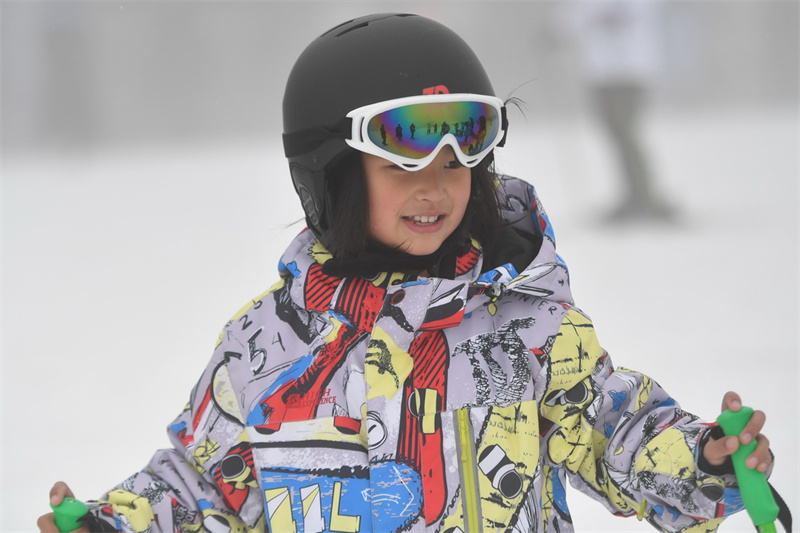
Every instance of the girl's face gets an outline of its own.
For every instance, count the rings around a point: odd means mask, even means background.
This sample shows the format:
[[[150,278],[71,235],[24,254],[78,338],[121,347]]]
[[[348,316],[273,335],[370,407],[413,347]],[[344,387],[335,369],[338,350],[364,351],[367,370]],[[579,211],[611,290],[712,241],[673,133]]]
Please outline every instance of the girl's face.
[[[411,255],[426,255],[435,252],[459,225],[464,215],[470,197],[471,181],[471,170],[457,162],[451,147],[445,146],[428,166],[418,171],[406,171],[387,160],[371,154],[361,154],[366,178],[369,209],[369,229],[373,238],[388,247],[398,247]]]

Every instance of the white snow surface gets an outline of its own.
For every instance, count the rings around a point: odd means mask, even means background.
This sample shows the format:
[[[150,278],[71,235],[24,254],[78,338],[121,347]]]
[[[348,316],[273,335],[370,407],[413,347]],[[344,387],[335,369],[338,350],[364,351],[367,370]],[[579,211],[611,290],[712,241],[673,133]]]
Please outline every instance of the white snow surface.
[[[5,158],[3,162],[2,251],[2,532],[35,531],[36,516],[48,511],[47,494],[54,481],[67,480],[79,498],[92,499],[144,466],[155,449],[167,446],[166,425],[181,411],[213,348],[221,327],[240,307],[276,281],[276,264],[285,246],[303,226],[301,209],[292,189],[280,144],[259,140],[154,149],[109,150],[55,157]],[[777,459],[772,480],[797,516],[798,502],[798,145],[797,107],[724,113],[662,114],[650,117],[647,142],[663,192],[682,212],[679,224],[612,227],[597,223],[602,210],[612,206],[617,191],[613,163],[595,126],[579,121],[531,124],[516,128],[506,147],[498,151],[498,168],[535,183],[555,228],[560,252],[569,265],[576,303],[594,319],[600,340],[616,364],[650,374],[688,410],[710,419],[716,416],[725,391],[738,390],[745,403],[764,410],[769,418],[765,429]],[[652,531],[647,523],[611,517],[601,505],[571,489],[567,492],[578,532]],[[743,512],[722,525],[721,532],[754,530]]]

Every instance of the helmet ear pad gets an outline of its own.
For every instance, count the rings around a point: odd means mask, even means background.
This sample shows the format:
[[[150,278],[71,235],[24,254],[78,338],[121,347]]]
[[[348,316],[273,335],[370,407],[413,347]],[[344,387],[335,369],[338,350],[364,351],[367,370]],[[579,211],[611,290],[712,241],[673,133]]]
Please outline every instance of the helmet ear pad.
[[[302,206],[306,216],[306,224],[315,234],[319,234],[318,228],[322,227],[322,218],[326,215],[326,211],[324,203],[325,195],[325,185],[326,181],[323,176],[324,171],[320,171],[314,172],[297,163],[290,163],[290,171],[294,187],[297,194],[301,201]]]
[[[306,216],[306,224],[319,238],[331,227],[332,219],[332,195],[329,189],[331,182],[328,178],[329,170],[337,166],[342,159],[356,150],[351,148],[341,139],[332,139],[325,142],[310,154],[289,158],[289,167],[294,188],[300,200]]]

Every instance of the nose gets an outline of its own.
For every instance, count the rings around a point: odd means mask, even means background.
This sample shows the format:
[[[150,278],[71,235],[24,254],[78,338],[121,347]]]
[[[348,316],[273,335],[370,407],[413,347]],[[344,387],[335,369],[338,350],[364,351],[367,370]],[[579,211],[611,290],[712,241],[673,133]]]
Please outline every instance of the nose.
[[[433,202],[439,201],[447,195],[445,184],[443,169],[435,164],[435,161],[423,169],[413,173],[416,187],[415,191],[417,199]]]
[[[446,165],[455,158],[451,147],[445,146],[437,155],[432,162],[422,169],[410,173],[414,175],[417,198],[421,200],[427,200],[433,202],[439,201],[448,195],[447,187]]]

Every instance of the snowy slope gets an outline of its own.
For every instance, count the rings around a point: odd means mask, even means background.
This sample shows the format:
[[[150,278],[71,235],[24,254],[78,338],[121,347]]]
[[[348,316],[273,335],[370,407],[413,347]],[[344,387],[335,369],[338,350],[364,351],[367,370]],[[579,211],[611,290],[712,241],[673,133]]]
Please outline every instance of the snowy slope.
[[[2,321],[2,531],[34,531],[35,517],[46,511],[47,493],[54,480],[67,479],[80,498],[92,498],[146,464],[152,450],[167,445],[165,427],[184,405],[213,348],[219,329],[238,308],[273,283],[279,253],[303,224],[287,225],[302,218],[279,146],[259,139],[236,144],[187,146],[169,149],[74,154],[70,157],[5,160],[3,164]],[[500,168],[536,183],[556,229],[561,254],[570,266],[576,301],[596,322],[600,339],[616,363],[651,374],[690,411],[715,418],[723,392],[732,388],[769,415],[767,430],[779,461],[773,480],[798,514],[798,141],[796,108],[766,111],[702,116],[655,116],[649,124],[649,141],[664,190],[683,213],[679,225],[611,228],[597,223],[599,213],[614,201],[613,167],[598,132],[588,123],[542,123],[519,129],[499,156]],[[570,502],[578,531],[651,531],[647,524],[610,517],[601,506],[572,491]],[[752,531],[746,516],[728,520],[721,531]]]

